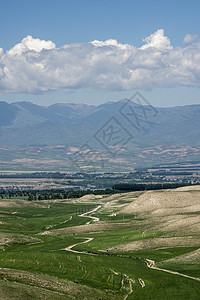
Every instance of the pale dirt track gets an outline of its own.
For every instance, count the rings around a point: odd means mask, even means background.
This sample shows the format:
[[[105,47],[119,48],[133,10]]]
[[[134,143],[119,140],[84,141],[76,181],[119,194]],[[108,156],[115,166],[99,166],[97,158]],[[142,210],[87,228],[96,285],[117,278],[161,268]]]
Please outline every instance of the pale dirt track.
[[[129,278],[128,280],[129,282],[129,292],[125,295],[124,300],[126,300],[127,299],[129,295],[133,293],[133,285],[132,287],[133,280]]]
[[[132,197],[135,195],[130,195],[133,201],[120,210],[119,214],[134,214],[138,216],[147,216],[149,217],[139,221],[137,221],[145,231],[149,232],[159,231],[161,230],[166,231],[168,230],[173,231],[172,236],[159,237],[151,239],[144,239],[125,244],[115,246],[108,249],[109,250],[118,250],[125,247],[125,252],[129,251],[149,249],[156,249],[172,247],[189,246],[199,246],[199,239],[198,234],[190,237],[189,234],[198,232],[198,229],[200,225],[200,217],[198,213],[200,210],[200,192],[196,191],[192,192],[172,191],[157,192],[149,191],[137,198]],[[90,215],[95,212],[100,208],[106,206],[105,205],[101,205],[90,211],[79,215],[79,217],[86,217],[91,219],[85,225],[77,226],[78,233],[81,233],[80,229],[86,233],[99,231],[101,225],[105,225],[101,220],[99,223],[99,218]],[[148,268],[195,280],[200,282],[200,278],[195,277],[183,274],[178,272],[156,267],[154,261],[146,259],[146,264]],[[79,251],[72,249],[78,245],[88,243],[94,239],[90,237],[85,237],[83,241],[69,246],[62,250],[82,254],[97,255],[83,251]],[[129,287],[124,298],[126,300],[133,291],[133,285],[134,281],[125,274],[124,275],[129,286]],[[145,283],[141,278],[137,278],[141,288],[145,288]],[[182,229],[187,236],[176,236],[182,232]],[[71,234],[71,230],[75,231],[76,227],[67,229]],[[117,223],[113,224],[116,230],[117,225],[123,225]],[[123,227],[129,224],[124,223]],[[109,231],[110,229],[111,223],[109,223]],[[113,274],[118,274],[114,270]],[[128,227],[133,224],[130,222]],[[94,230],[96,225],[98,229]],[[113,199],[112,204],[113,206],[113,201],[118,201]],[[87,232],[85,226],[87,226]]]
[[[67,247],[62,250],[69,251],[75,253],[82,254],[95,255],[97,254],[90,253],[83,251],[79,251],[72,249],[76,246],[82,244],[88,243],[92,241],[94,239],[90,237],[88,237],[84,238],[86,239],[85,241],[74,244]],[[81,217],[86,217],[91,218],[94,222],[98,222],[99,220],[99,218],[91,216],[89,215],[92,214],[94,212],[95,212],[103,206],[101,205],[99,205],[99,206],[88,212],[84,213],[78,216]],[[129,295],[133,293],[133,287],[132,285],[134,281],[125,274],[124,275],[127,279],[129,283],[129,290],[127,294],[125,295],[124,300],[126,300],[127,299]],[[118,275],[118,273],[112,270],[110,271],[117,275]],[[92,221],[85,223],[88,224]],[[143,287],[141,283],[140,283],[143,288],[145,285]],[[80,262],[80,257],[79,260]]]
[[[78,245],[86,243],[88,243],[94,239],[92,238],[85,238],[86,240],[82,242],[77,243],[69,246],[63,249],[66,251],[69,251],[75,253],[84,254],[82,253],[86,254],[90,254],[89,253],[82,251],[78,251],[71,249]]]
[[[94,222],[98,222],[99,220],[99,218],[98,217],[90,216],[90,213],[91,215],[94,211],[95,212],[103,206],[101,205],[99,205],[99,206],[88,212],[84,213],[78,216],[81,217],[86,217],[91,218]],[[90,224],[91,221],[90,221],[86,223],[87,225]]]
[[[73,248],[78,245],[88,243],[94,239],[89,237],[88,237],[84,238],[86,239],[85,241],[74,244],[69,246],[63,249],[66,251],[69,251],[75,253],[80,253],[78,254],[82,253],[89,254],[86,252],[73,250],[72,248]],[[86,217],[91,219],[95,222],[98,222],[99,220],[99,218],[91,216],[89,215],[95,212],[103,206],[101,205],[100,205],[98,206],[92,210],[87,212],[80,215],[78,216],[81,217]],[[88,224],[92,221],[90,221],[85,224]]]
[[[193,277],[188,275],[184,274],[174,271],[169,270],[167,269],[159,268],[155,266],[155,261],[148,259],[146,259],[146,263],[148,268],[161,271],[176,275],[184,277],[198,281],[200,281],[200,278]]]
[[[145,286],[145,282],[140,278],[138,278],[139,283],[143,289]]]

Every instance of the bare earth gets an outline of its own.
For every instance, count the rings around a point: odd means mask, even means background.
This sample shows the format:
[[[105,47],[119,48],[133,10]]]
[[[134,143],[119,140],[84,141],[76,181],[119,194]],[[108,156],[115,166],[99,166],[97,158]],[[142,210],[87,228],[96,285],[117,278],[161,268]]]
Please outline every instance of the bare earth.
[[[176,247],[200,247],[200,190],[200,186],[194,186],[195,189],[191,191],[192,187],[187,187],[187,191],[180,190],[181,188],[174,190],[152,191],[147,191],[135,199],[133,194],[129,196],[132,197],[132,201],[115,214],[132,215],[141,220],[136,221],[137,227],[143,231],[143,239],[115,246],[107,249],[113,251],[136,251]],[[145,235],[148,232],[163,232],[163,237],[147,239]],[[195,259],[199,258],[200,252],[196,252]],[[134,221],[132,225],[134,229]]]

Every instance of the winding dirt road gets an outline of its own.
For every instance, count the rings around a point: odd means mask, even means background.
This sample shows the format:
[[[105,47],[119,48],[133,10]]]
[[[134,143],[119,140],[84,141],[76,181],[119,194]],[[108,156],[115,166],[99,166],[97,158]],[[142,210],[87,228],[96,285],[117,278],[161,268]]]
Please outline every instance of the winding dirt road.
[[[145,259],[146,263],[148,268],[157,270],[165,272],[172,274],[177,275],[191,279],[198,281],[200,281],[200,278],[193,277],[188,275],[184,274],[174,271],[172,271],[167,269],[159,268],[155,266],[155,261],[149,259]]]
[[[63,249],[63,250],[68,251],[79,254],[97,255],[97,254],[85,252],[86,251],[79,251],[72,249],[76,246],[82,244],[88,243],[92,241],[94,239],[90,237],[84,237],[85,241],[80,242],[69,246]],[[87,212],[80,215],[78,216],[81,217],[87,217],[91,219],[93,219],[85,224],[87,225],[90,224],[91,221],[98,222],[100,218],[89,215],[95,212],[103,206],[101,205],[99,205],[99,206],[90,211]],[[129,295],[133,293],[133,286],[134,281],[125,274],[123,275],[126,276],[126,277],[129,283],[129,290],[125,296],[124,299],[125,300],[127,299]],[[110,270],[116,275],[120,275],[117,272],[111,269]],[[80,261],[80,256],[79,259]]]
[[[64,250],[69,251],[75,253],[84,254],[82,253],[86,254],[90,254],[89,253],[82,251],[78,251],[71,249],[74,247],[81,244],[88,243],[94,239],[92,238],[85,238],[86,240],[82,242],[77,243],[69,246],[65,248],[64,249]]]
[[[124,300],[126,300],[127,299],[129,295],[133,293],[133,288],[132,283],[133,285],[133,281],[130,277],[129,279],[128,276],[125,274],[123,274],[127,276],[129,282],[129,292],[125,295]]]
[[[155,261],[149,259],[145,259],[146,264],[148,268],[156,270],[161,271],[180,276],[198,281],[200,281],[200,278],[193,277],[188,275],[166,269],[160,268],[155,266]],[[81,254],[95,255],[97,254],[90,253],[83,251],[79,251],[72,249],[76,246],[82,244],[88,243],[92,241],[94,239],[91,237],[87,237],[83,238],[85,239],[84,241],[71,245],[63,249],[66,251],[69,251],[74,253]],[[78,216],[81,217],[86,217],[91,219],[92,220],[86,223],[86,225],[87,225],[91,223],[91,221],[98,222],[100,218],[96,217],[90,215],[95,212],[103,206],[101,205],[100,205],[90,211],[87,212],[80,215]],[[133,293],[133,283],[134,281],[125,274],[124,275],[128,277],[127,278],[129,282],[129,292],[125,295],[124,300],[126,300],[127,299],[129,295]],[[145,286],[145,282],[140,278],[138,278],[138,281],[142,288],[146,287]],[[113,273],[117,275],[118,273],[112,270],[111,270]]]
[[[98,222],[99,220],[99,218],[98,217],[90,216],[90,214],[95,212],[103,206],[101,205],[98,206],[92,210],[87,212],[80,215],[78,216],[81,217],[87,217],[91,219],[95,222]],[[90,221],[86,223],[86,225],[90,224],[91,221]]]
[[[84,254],[82,253],[86,254],[90,254],[89,253],[82,251],[78,251],[71,249],[78,245],[88,243],[92,241],[94,239],[90,237],[86,237],[86,238],[83,239],[87,239],[85,241],[74,244],[69,246],[63,249],[66,251],[69,251],[75,253]],[[89,215],[95,212],[103,206],[101,205],[98,206],[90,211],[87,212],[80,215],[78,216],[81,217],[86,217],[91,219],[93,219],[85,224],[87,225],[93,220],[94,222],[98,222],[100,218],[92,216]]]

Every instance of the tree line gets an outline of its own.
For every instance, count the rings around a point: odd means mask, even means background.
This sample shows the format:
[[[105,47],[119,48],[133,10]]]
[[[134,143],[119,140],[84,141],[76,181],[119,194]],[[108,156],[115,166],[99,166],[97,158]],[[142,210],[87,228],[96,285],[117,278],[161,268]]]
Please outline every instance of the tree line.
[[[117,192],[112,189],[92,190],[65,190],[61,189],[55,190],[57,189],[53,189],[51,190],[40,190],[20,191],[0,191],[0,197],[1,199],[20,198],[25,199],[30,201],[37,200],[47,200],[62,199],[75,198],[79,198],[85,195],[93,194],[96,195],[113,194]]]
[[[176,188],[184,186],[192,185],[188,183],[144,183],[146,184],[140,183],[120,183],[118,184],[113,185],[113,190],[118,191],[127,191],[125,192],[132,191],[137,191],[154,190],[165,189]]]
[[[39,200],[49,200],[60,199],[79,198],[85,195],[89,195],[91,194],[96,195],[100,195],[120,193],[134,191],[156,190],[163,189],[177,188],[179,187],[191,185],[192,184],[186,183],[150,183],[152,184],[146,183],[120,183],[112,186],[112,189],[86,190],[71,190],[57,189],[45,190],[15,191],[6,191],[0,190],[0,198],[4,199],[15,198],[20,198],[25,199],[30,201]]]

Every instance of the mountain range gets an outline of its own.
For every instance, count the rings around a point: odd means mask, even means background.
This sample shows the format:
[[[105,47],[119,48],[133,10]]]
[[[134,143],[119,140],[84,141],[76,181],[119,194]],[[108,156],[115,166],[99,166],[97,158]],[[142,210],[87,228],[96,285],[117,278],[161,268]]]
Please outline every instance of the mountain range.
[[[194,105],[164,108],[155,108],[149,105],[139,105],[126,99],[115,102],[110,102],[96,106],[83,104],[69,104],[59,103],[48,106],[41,106],[28,102],[15,102],[11,104],[4,102],[0,102],[0,145],[64,145],[79,146],[86,141],[88,141],[97,148],[102,146],[98,139],[95,135],[97,131],[105,130],[105,125],[108,120],[108,125],[113,127],[118,124],[121,128],[127,130],[127,134],[131,134],[131,140],[129,144],[140,147],[150,147],[160,145],[170,146],[175,145],[181,145],[200,146],[200,105]]]
[[[191,163],[195,164],[200,162],[200,105],[194,105],[164,108],[153,107],[141,98],[137,101],[133,102],[127,99],[114,102],[108,102],[97,106],[84,104],[59,103],[48,106],[42,106],[27,102],[16,102],[9,104],[5,102],[0,102],[0,170],[63,170],[67,171],[82,170],[86,171],[90,170],[113,171],[130,171],[138,167],[150,167],[158,164],[185,163]]]

